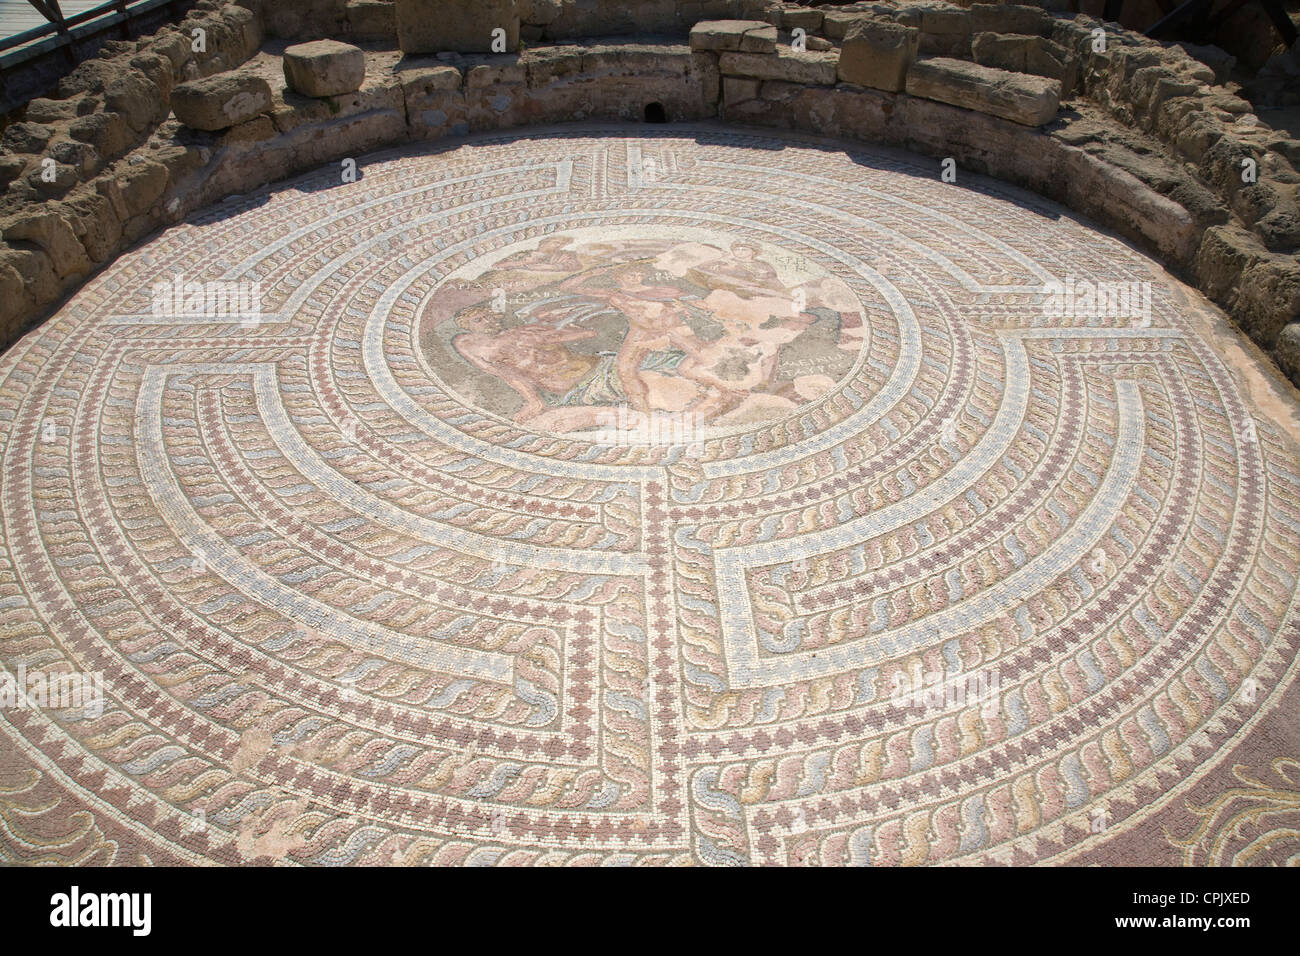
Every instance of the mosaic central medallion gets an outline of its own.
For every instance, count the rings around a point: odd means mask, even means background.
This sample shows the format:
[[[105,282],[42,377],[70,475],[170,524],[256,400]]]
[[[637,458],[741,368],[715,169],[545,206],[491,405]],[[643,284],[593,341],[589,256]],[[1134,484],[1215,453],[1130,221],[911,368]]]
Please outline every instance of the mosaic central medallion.
[[[421,314],[422,350],[433,373],[466,403],[536,431],[602,436],[612,431],[621,436],[658,434],[666,421],[684,421],[692,434],[705,435],[751,427],[784,417],[828,394],[854,367],[866,338],[862,306],[847,285],[805,256],[774,245],[705,230],[667,232],[639,228],[571,230],[517,243],[458,271],[435,287]]]

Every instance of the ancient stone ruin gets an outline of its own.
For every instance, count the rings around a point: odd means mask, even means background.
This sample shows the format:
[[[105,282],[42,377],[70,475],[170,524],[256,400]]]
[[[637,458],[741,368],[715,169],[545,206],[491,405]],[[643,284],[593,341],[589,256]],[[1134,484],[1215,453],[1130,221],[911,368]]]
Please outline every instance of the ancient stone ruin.
[[[574,120],[644,120],[646,108],[662,109],[670,122],[716,117],[728,123],[798,129],[955,159],[959,165],[1047,195],[1136,241],[1221,306],[1297,382],[1300,376],[1300,286],[1297,139],[1259,123],[1249,103],[1220,85],[1226,76],[1174,45],[1111,28],[1102,49],[1093,41],[1101,21],[1024,5],[868,2],[826,9],[752,0],[624,3],[559,0],[472,2],[358,0],[285,4],[200,0],[185,20],[138,41],[116,42],[60,80],[53,96],[34,99],[4,133],[0,169],[5,248],[0,253],[0,298],[7,306],[0,335],[10,341],[106,261],[144,236],[218,200],[328,162],[399,143]],[[1257,172],[1248,182],[1241,175],[1246,160]]]

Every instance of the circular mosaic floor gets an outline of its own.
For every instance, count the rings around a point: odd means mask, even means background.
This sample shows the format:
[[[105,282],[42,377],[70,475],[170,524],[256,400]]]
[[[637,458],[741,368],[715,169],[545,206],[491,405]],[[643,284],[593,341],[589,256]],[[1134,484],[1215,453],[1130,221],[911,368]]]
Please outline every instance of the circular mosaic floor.
[[[221,205],[122,257],[0,360],[0,437],[3,441],[0,662],[52,698],[12,700],[0,713],[0,860],[56,862],[527,863],[880,864],[1027,862],[1296,863],[1295,586],[1300,557],[1300,462],[1290,441],[1253,408],[1212,339],[1213,311],[1142,256],[1038,199],[969,175],[944,185],[932,160],[701,126],[660,133],[576,128],[368,158],[359,181],[340,185],[336,169]],[[103,680],[95,706],[53,700],[52,674]]]

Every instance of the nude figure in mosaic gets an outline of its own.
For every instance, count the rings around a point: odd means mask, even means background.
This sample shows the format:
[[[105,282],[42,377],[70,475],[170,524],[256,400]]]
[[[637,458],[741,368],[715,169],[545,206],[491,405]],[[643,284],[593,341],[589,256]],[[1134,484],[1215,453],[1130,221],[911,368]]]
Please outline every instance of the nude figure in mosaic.
[[[597,361],[596,357],[574,354],[563,344],[596,336],[596,331],[580,327],[562,329],[543,324],[503,328],[501,316],[486,307],[472,307],[457,314],[457,322],[466,331],[453,339],[454,348],[476,368],[499,377],[523,397],[523,405],[515,416],[516,421],[525,421],[547,410],[547,404],[540,393],[565,394],[593,368]]]
[[[616,363],[620,380],[629,405],[636,411],[647,413],[655,407],[651,397],[652,387],[641,374],[641,364],[651,352],[677,347],[687,352],[696,337],[685,320],[686,312],[678,301],[681,291],[673,286],[649,285],[655,271],[646,263],[633,263],[609,272],[602,270],[599,275],[590,273],[575,277],[561,286],[602,301],[626,317],[628,329],[618,353]],[[610,288],[604,282],[607,276],[613,280],[614,287]]]

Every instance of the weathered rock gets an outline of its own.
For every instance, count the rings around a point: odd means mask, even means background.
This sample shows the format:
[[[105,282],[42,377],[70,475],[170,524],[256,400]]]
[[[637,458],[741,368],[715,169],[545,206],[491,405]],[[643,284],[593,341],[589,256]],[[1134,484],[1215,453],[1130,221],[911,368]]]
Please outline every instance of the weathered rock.
[[[269,115],[259,115],[248,121],[221,132],[215,144],[219,147],[223,147],[235,144],[252,143],[271,139],[276,136],[278,131],[273,120]]]
[[[275,36],[292,39],[305,39],[333,35],[347,25],[347,0],[294,0],[290,3],[270,1],[260,5],[267,32]]]
[[[284,52],[282,63],[286,83],[291,90],[312,97],[324,97],[340,95],[358,90],[364,81],[366,68],[364,52],[359,48],[348,44],[326,39],[290,46]]]
[[[32,154],[39,153],[43,150],[53,134],[53,130],[48,126],[38,123],[24,121],[8,125],[0,142],[4,147],[15,152]]]
[[[82,97],[76,97],[69,99],[59,100],[44,98],[35,98],[28,102],[25,110],[24,119],[30,122],[45,124],[67,119],[73,119],[78,115],[77,106]]]
[[[1026,60],[1038,37],[1023,35],[1008,35],[984,32],[973,35],[971,48],[972,58],[978,64],[1002,70],[1026,72]]]
[[[924,7],[920,8],[907,8],[920,16],[899,17],[899,22],[918,27],[921,31],[919,49],[922,54],[966,58],[970,55],[971,29],[969,11],[948,7]]]
[[[18,308],[12,310],[11,321],[15,327],[35,315],[37,310],[58,297],[61,287],[60,279],[48,254],[36,245],[30,243],[23,247],[0,249],[0,267],[9,266],[21,277],[22,293]]]
[[[143,133],[154,123],[167,116],[168,103],[167,98],[157,86],[149,81],[143,73],[136,69],[122,70],[106,85],[104,92],[105,108],[123,116],[130,128],[137,133]]]
[[[63,277],[81,275],[89,271],[90,265],[86,252],[68,222],[53,209],[40,208],[23,210],[0,221],[0,232],[7,243],[26,241],[35,244],[48,256],[58,276]]]
[[[515,64],[503,58],[495,66],[472,67],[466,79],[465,99],[471,129],[493,129],[523,123],[555,122],[582,119],[644,120],[646,106],[656,103],[669,121],[696,119],[716,115],[719,95],[718,57],[710,52],[691,51],[686,45],[614,43],[610,44],[564,46],[526,52]],[[520,67],[527,81],[520,83]]]
[[[960,168],[993,176],[1041,193],[1050,194],[1052,184],[1059,180],[1058,172],[1062,151],[1050,137],[1038,130],[991,115],[931,100],[907,96],[896,96],[890,130],[899,144],[913,151],[940,157],[954,157]]]
[[[720,70],[723,75],[740,76],[763,79],[825,85],[832,85],[836,82],[839,54],[835,52],[796,52],[782,46],[775,54],[756,54],[733,52],[722,53],[720,57]]]
[[[110,259],[117,251],[122,234],[120,220],[108,199],[97,191],[83,190],[63,202],[69,217],[69,223],[93,263],[100,264]]]
[[[258,18],[251,10],[229,4],[218,11],[210,10],[200,16],[198,7],[179,25],[183,35],[194,40],[194,30],[203,30],[203,49],[191,51],[194,58],[190,61],[201,75],[206,76],[236,68],[256,53],[261,43],[262,35]],[[338,28],[322,20],[312,24],[313,31],[328,31]],[[296,4],[276,4],[277,8],[297,7]]]
[[[1230,307],[1242,274],[1248,268],[1268,258],[1268,252],[1256,236],[1237,225],[1226,224],[1207,229],[1201,241],[1194,263],[1194,271],[1199,287],[1212,299]]]
[[[1264,348],[1272,349],[1283,327],[1300,318],[1300,262],[1293,256],[1274,256],[1248,267],[1241,275],[1234,316],[1247,334]]]
[[[541,87],[553,82],[565,81],[583,73],[583,48],[575,46],[542,47],[527,51],[523,60],[528,86],[533,87]]]
[[[399,47],[405,53],[428,53],[448,51],[469,53],[512,52],[519,48],[520,17],[518,0],[395,0],[395,15]],[[495,30],[504,30],[504,49],[493,49]]]
[[[1041,35],[1050,21],[1038,7],[1007,4],[972,4],[969,9],[972,31],[976,33],[984,32]]]
[[[401,79],[395,74],[372,73],[359,90],[329,98],[306,97],[286,91],[281,102],[277,101],[271,117],[275,126],[281,133],[296,131],[303,127],[331,128],[353,118],[368,114],[406,114]],[[235,135],[247,138],[255,138],[260,135],[258,128],[250,125]]]
[[[1204,112],[1198,112],[1188,118],[1176,135],[1174,143],[1178,153],[1185,159],[1196,162],[1224,135],[1224,125],[1216,118]]]
[[[1209,69],[1211,76],[1208,82],[1221,84],[1228,80],[1237,61],[1236,57],[1217,46],[1209,45],[1200,45],[1179,41],[1178,45],[1191,57]]]
[[[78,171],[70,165],[56,162],[53,166],[38,168],[28,174],[28,180],[36,191],[47,197],[55,198],[63,196],[79,182]]]
[[[418,138],[430,138],[450,133],[461,134],[468,132],[468,118],[460,71],[453,66],[432,61],[424,64],[407,66],[397,73],[401,87],[407,119],[412,135]]]
[[[171,106],[178,120],[191,128],[206,130],[219,130],[229,128],[270,110],[272,103],[271,89],[265,79],[246,73],[225,73],[180,84],[174,89]]]
[[[1189,266],[1197,251],[1201,228],[1193,216],[1175,201],[1162,195],[1128,172],[1076,147],[1064,146],[1058,172],[1060,197],[1068,205],[1156,249],[1165,262],[1179,268]]]
[[[907,72],[915,60],[921,32],[915,28],[881,21],[863,21],[853,27],[844,40],[838,64],[838,77],[842,81],[872,88],[895,92],[904,89]]]
[[[157,52],[146,51],[138,54],[130,59],[131,65],[142,73],[156,89],[156,95],[160,101],[155,103],[155,113],[160,118],[165,118],[167,112],[166,107],[175,79],[175,71],[169,58]]]
[[[935,58],[916,62],[907,74],[906,93],[986,113],[1029,126],[1037,126],[1049,122],[1055,117],[1059,105],[1060,83],[1054,80],[994,69],[947,58]]]
[[[470,89],[484,88],[493,86],[522,84],[526,82],[527,70],[525,63],[514,57],[502,57],[493,62],[477,64],[469,68],[465,75],[465,88]]]
[[[409,103],[411,96],[425,95],[459,89],[462,84],[462,73],[455,67],[448,64],[429,63],[425,65],[407,67],[396,74],[402,85],[403,91]]]
[[[555,22],[565,10],[562,0],[532,0],[526,19],[529,24],[540,27],[545,27]]]
[[[933,7],[921,9],[920,26],[921,31],[928,34],[948,35],[955,34],[968,34],[972,32],[971,19],[969,10],[946,7]]]
[[[264,38],[263,23],[257,13],[238,3],[231,3],[223,6],[220,11],[221,18],[237,35],[239,43],[238,50],[233,55],[241,63],[255,55],[262,45]]]
[[[780,25],[783,29],[788,30],[800,28],[810,33],[819,29],[822,25],[825,11],[803,7],[786,7],[782,9]]]
[[[71,123],[68,129],[69,135],[75,139],[90,144],[103,159],[111,159],[123,153],[131,143],[131,138],[125,122],[120,115],[114,112],[97,112],[78,118]]]
[[[121,66],[106,59],[88,59],[81,62],[72,72],[60,79],[58,86],[58,98],[63,99],[70,98],[82,93],[100,94],[106,87],[121,72]]]
[[[777,40],[777,30],[775,26],[759,21],[731,20],[712,20],[698,22],[690,31],[689,43],[692,50],[729,51],[768,53],[775,51]]]
[[[725,77],[723,81],[723,96],[725,108],[732,108],[742,103],[758,99],[762,81],[737,77]]]
[[[1165,66],[1140,69],[1135,73],[1133,81],[1127,92],[1129,101],[1139,110],[1148,116],[1155,116],[1163,103],[1173,98],[1190,96],[1199,92],[1201,84],[1180,75]]]
[[[1277,199],[1271,208],[1254,223],[1255,229],[1270,249],[1288,251],[1300,246],[1300,207],[1295,198],[1295,188],[1275,187]]]
[[[1293,321],[1284,327],[1279,334],[1273,350],[1273,356],[1284,373],[1295,383],[1300,382],[1300,321]]]
[[[148,211],[155,201],[163,194],[168,182],[168,169],[163,164],[142,158],[140,162],[127,161],[119,165],[116,177],[121,196],[130,215],[138,215]]]
[[[1025,59],[1025,72],[1058,80],[1062,83],[1062,96],[1070,95],[1077,81],[1077,58],[1073,57],[1065,48],[1047,39],[1037,38],[1027,51]]]
[[[7,305],[0,313],[0,341],[7,342],[17,338],[23,326],[23,320],[30,308],[30,301],[22,276],[10,260],[13,256],[12,250],[0,249],[0,301]]]
[[[28,159],[24,156],[9,154],[0,154],[0,190],[20,176],[26,168]]]
[[[395,6],[392,0],[349,0],[346,10],[349,32],[350,36],[360,39],[388,39],[396,36]]]
[[[174,29],[162,31],[150,42],[149,50],[167,58],[171,62],[173,70],[173,77],[179,76],[184,68],[193,58],[192,42],[194,38],[185,36]]]
[[[851,29],[860,22],[870,18],[866,15],[859,12],[839,11],[829,11],[825,12],[821,29],[825,36],[833,40],[843,40]]]

